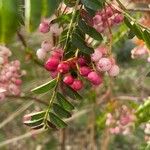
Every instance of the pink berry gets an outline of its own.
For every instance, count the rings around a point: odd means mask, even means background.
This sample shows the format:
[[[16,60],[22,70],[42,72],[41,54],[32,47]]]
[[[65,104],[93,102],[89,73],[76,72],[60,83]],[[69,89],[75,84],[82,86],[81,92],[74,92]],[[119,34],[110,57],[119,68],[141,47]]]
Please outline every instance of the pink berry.
[[[36,54],[38,58],[38,59],[42,60],[45,59],[46,55],[46,52],[42,49],[38,49],[36,53]]]
[[[0,93],[0,102],[4,100],[5,98],[5,94],[4,93]]]
[[[48,21],[44,21],[40,23],[39,27],[39,31],[43,33],[46,33],[50,31],[49,21],[48,23]]]
[[[99,50],[95,50],[95,51],[91,56],[91,60],[95,62],[99,61],[102,56],[102,54]]]
[[[91,69],[89,67],[85,66],[84,66],[80,68],[80,74],[83,76],[87,76],[91,71]]]
[[[97,69],[100,71],[106,71],[110,70],[112,64],[111,63],[110,59],[108,58],[101,58],[98,63],[97,65]]]
[[[63,55],[63,50],[61,49],[53,49],[55,50],[51,51],[51,56],[55,58],[61,59]]]
[[[147,63],[148,61],[150,64],[150,57],[148,57],[147,59]]]
[[[75,79],[77,80],[74,80],[73,84],[70,86],[76,91],[81,90],[83,86],[83,84],[81,80]]]
[[[78,60],[77,60],[79,65],[82,66],[86,65],[86,61],[84,57],[79,57]]]
[[[122,14],[116,14],[114,18],[114,22],[117,24],[123,21],[124,17]]]
[[[53,58],[49,58],[45,64],[45,68],[49,71],[55,71],[56,70],[58,65],[59,65],[59,59]]]
[[[109,75],[113,77],[118,75],[119,74],[119,70],[120,70],[118,66],[117,65],[113,65],[109,71],[108,70]]]
[[[58,71],[56,70],[54,71],[50,71],[50,75],[52,78],[56,78],[58,74]]]
[[[63,82],[68,85],[69,85],[73,84],[74,80],[73,76],[72,75],[68,75],[64,77]]]
[[[102,83],[102,79],[94,70],[92,73],[91,71],[88,75],[88,77],[87,77],[90,82],[94,85],[100,85]]]
[[[47,52],[51,50],[53,46],[52,47],[52,43],[46,40],[42,42],[41,47],[43,50],[43,51]]]
[[[15,82],[16,85],[21,85],[22,84],[22,80],[20,79],[16,79]]]
[[[110,17],[113,15],[113,11],[111,7],[107,7],[106,10],[106,14],[109,18]]]
[[[99,15],[95,15],[95,17],[93,19],[94,24],[96,25],[100,23],[101,23],[102,19],[103,18]]]
[[[64,74],[68,72],[70,68],[69,64],[66,62],[61,62],[58,66],[57,68],[58,72],[63,73],[64,73]]]

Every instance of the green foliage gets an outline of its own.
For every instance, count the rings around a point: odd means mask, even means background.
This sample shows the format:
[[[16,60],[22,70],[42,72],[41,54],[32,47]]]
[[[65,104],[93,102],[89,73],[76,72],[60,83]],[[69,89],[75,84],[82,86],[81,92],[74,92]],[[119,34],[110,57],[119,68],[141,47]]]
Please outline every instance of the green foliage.
[[[135,22],[132,24],[129,19],[130,18],[125,17],[124,21],[125,23],[130,29],[132,33],[132,37],[134,32],[134,35],[138,36],[136,37],[144,41],[148,48],[150,49],[150,30],[146,29],[142,26],[141,26],[137,23]]]
[[[55,87],[56,83],[56,79],[54,79],[48,82],[33,89],[31,91],[37,94],[40,94],[45,93],[49,91]]]
[[[22,8],[20,0],[1,0],[0,3],[0,43],[6,43],[10,41],[13,36],[17,31],[20,25],[21,17],[21,6]]]
[[[139,124],[146,122],[149,122],[150,120],[150,98],[149,98],[145,100],[144,104],[142,104],[137,108],[136,115],[138,120],[137,121],[138,125]]]

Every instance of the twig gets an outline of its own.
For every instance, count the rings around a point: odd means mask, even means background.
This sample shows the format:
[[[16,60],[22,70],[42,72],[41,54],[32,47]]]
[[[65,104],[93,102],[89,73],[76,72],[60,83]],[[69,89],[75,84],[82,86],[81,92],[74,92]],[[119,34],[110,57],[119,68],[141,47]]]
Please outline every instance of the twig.
[[[35,97],[27,96],[7,96],[7,98],[11,98],[16,99],[16,98],[28,100],[33,100],[39,103],[43,104],[47,106],[48,104],[48,103],[39,99]]]
[[[25,104],[24,104],[17,110],[15,111],[17,112],[12,113],[10,116],[0,123],[0,128],[2,128],[3,127],[11,121],[21,113],[24,111],[33,104],[33,102],[29,102]]]

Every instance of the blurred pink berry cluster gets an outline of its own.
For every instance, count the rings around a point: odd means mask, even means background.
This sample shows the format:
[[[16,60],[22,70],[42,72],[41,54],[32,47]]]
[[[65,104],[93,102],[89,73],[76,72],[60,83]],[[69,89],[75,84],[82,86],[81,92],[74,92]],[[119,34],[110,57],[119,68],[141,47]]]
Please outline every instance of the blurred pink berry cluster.
[[[101,33],[105,31],[106,28],[111,27],[120,23],[124,20],[124,16],[114,8],[110,5],[108,6],[107,6],[103,9],[97,12],[93,19],[93,25],[96,30]]]
[[[96,69],[100,72],[106,72],[111,76],[113,77],[118,75],[119,74],[119,70],[120,70],[118,66],[119,65],[116,65],[115,59],[112,57],[108,57],[107,55],[107,51],[108,51],[106,46],[100,46],[100,48],[99,46],[91,56],[91,60],[95,63],[96,67]]]
[[[130,110],[127,106],[123,105],[122,107],[116,110],[112,114],[110,113],[107,114],[106,122],[106,126],[108,126],[109,130],[110,133],[113,134],[121,134],[126,135],[130,133],[132,129],[135,119],[135,116],[133,110]]]
[[[0,100],[4,100],[7,95],[19,95],[21,91],[21,85],[22,83],[21,76],[25,74],[25,71],[21,71],[20,68],[20,62],[17,60],[13,61],[9,61],[9,57],[11,56],[11,51],[7,48],[3,46],[0,46],[0,90],[1,88],[0,96]]]

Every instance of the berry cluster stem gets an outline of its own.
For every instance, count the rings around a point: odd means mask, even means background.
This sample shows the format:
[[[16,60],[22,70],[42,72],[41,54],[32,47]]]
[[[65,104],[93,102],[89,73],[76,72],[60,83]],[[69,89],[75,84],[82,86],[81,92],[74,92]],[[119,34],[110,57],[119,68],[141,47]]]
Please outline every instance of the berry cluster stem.
[[[58,86],[60,79],[60,72],[57,76],[56,81],[57,79],[56,84],[53,91],[49,104],[49,105],[47,109],[46,113],[44,117],[44,124],[47,125],[47,119],[52,105],[56,95]]]
[[[67,36],[64,48],[65,51],[67,47],[67,46],[70,36],[70,35],[72,32],[73,24],[75,19],[78,6],[78,5],[80,1],[81,0],[77,0],[74,8],[72,18],[70,23],[68,33],[67,31]]]

